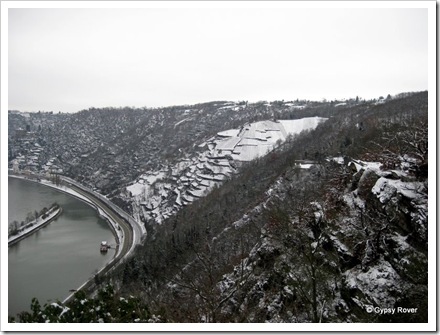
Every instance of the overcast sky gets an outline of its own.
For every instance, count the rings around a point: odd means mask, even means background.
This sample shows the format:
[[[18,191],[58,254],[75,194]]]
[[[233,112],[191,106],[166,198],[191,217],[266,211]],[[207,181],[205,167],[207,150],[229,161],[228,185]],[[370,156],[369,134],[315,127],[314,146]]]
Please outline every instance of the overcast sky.
[[[91,107],[120,106],[150,107],[197,103],[215,100],[246,100],[250,101],[303,98],[315,100],[356,97],[369,98],[409,91],[419,91],[428,89],[428,9],[348,9],[258,8],[146,9],[9,9],[8,55],[9,59],[8,108],[24,111],[49,111],[74,112]]]

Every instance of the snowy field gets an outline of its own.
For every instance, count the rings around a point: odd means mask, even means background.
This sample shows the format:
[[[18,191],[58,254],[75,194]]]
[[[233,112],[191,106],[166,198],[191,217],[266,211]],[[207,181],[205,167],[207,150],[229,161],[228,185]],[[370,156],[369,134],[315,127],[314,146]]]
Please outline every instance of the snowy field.
[[[195,200],[208,194],[211,190],[237,171],[235,162],[247,162],[268,154],[291,135],[295,135],[305,131],[312,130],[328,119],[319,117],[311,117],[294,120],[282,120],[274,121],[270,120],[248,123],[239,128],[221,131],[215,136],[197,146],[205,149],[195,157],[186,157],[168,169],[146,172],[130,185],[126,187],[127,195],[132,201],[134,217],[139,221],[142,217],[148,220],[152,219],[160,223],[183,206],[187,205]],[[310,168],[311,164],[299,164],[299,167],[305,169]],[[174,202],[170,205],[170,197]]]

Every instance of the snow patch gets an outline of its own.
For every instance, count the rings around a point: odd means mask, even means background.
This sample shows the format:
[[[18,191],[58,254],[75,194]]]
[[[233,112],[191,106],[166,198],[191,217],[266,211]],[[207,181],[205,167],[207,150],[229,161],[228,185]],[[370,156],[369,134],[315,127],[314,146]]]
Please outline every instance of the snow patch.
[[[372,193],[376,195],[379,199],[382,204],[388,201],[397,193],[399,193],[406,197],[410,199],[416,199],[420,197],[424,189],[423,183],[419,182],[404,182],[400,180],[386,179],[388,178],[380,177],[372,189]]]

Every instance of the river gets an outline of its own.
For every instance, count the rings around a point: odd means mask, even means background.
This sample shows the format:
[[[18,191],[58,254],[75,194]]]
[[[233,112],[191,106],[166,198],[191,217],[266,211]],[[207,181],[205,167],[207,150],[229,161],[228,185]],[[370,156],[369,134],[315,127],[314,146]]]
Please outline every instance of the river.
[[[63,213],[54,221],[8,249],[8,312],[11,316],[24,310],[30,310],[31,299],[37,297],[41,305],[49,301],[64,300],[69,294],[69,290],[76,289],[102,267],[113,258],[116,250],[110,249],[105,255],[99,252],[100,241],[105,240],[114,246],[116,242],[111,230],[106,221],[100,217],[94,209],[77,198],[54,189],[34,182],[8,177],[8,222],[25,220],[27,213],[41,210],[45,207],[49,208],[52,203],[56,202],[63,208]]]

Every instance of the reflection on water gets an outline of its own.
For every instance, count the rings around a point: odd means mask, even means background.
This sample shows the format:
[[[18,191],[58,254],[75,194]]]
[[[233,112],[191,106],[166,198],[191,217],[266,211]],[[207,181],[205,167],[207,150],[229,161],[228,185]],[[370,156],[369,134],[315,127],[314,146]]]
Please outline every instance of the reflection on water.
[[[62,300],[69,295],[69,290],[77,288],[113,257],[115,250],[111,249],[105,254],[100,254],[99,247],[101,240],[107,240],[111,244],[115,245],[115,239],[106,221],[102,219],[94,209],[76,198],[40,184],[14,178],[8,178],[9,191],[8,218],[9,223],[16,219],[19,223],[26,218],[27,213],[47,207],[56,201],[63,209],[62,215],[42,229],[9,248],[8,259],[8,270],[9,316],[24,310],[29,310],[32,297],[37,297],[41,304],[51,301]]]

